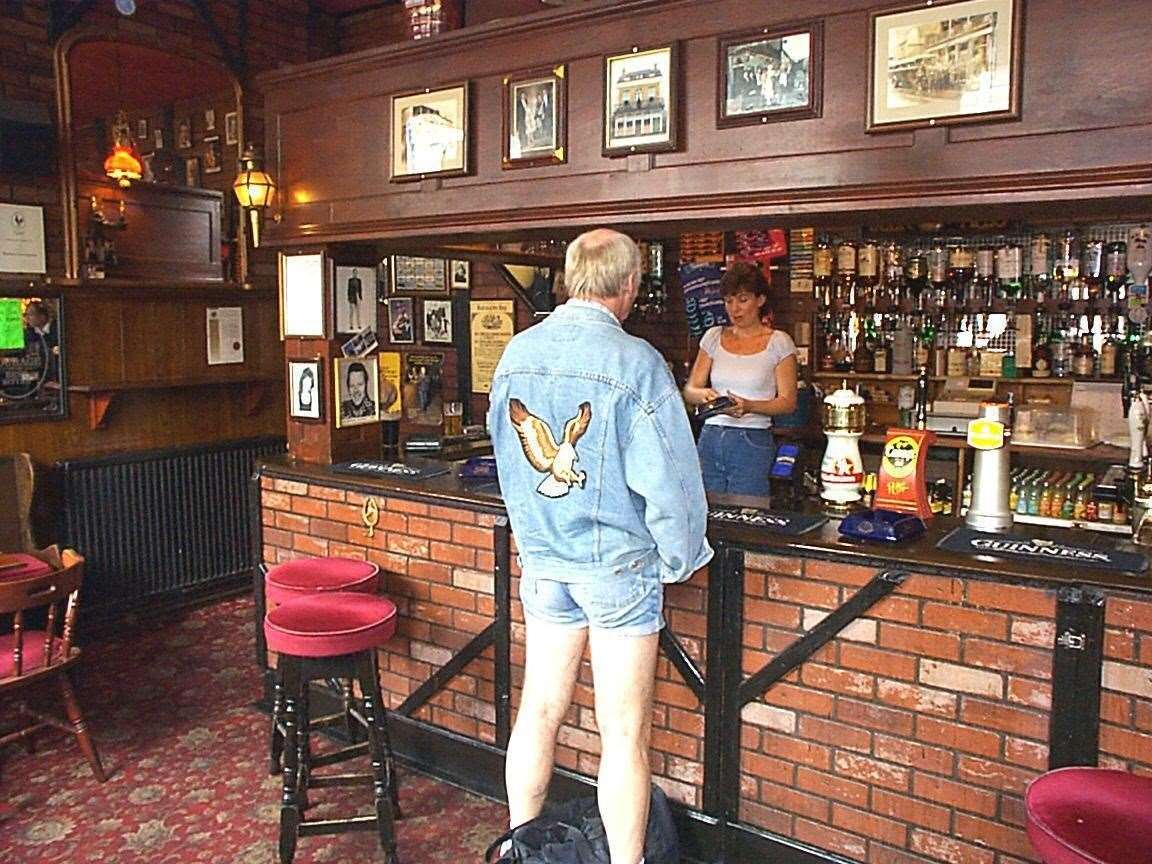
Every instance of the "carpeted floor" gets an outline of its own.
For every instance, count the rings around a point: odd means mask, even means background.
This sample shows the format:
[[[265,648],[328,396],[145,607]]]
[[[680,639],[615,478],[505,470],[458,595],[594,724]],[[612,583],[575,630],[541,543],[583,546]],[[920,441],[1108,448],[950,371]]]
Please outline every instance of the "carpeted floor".
[[[0,751],[0,862],[7,864],[191,864],[276,864],[279,785],[266,771],[267,718],[251,706],[261,689],[253,657],[253,618],[250,600],[236,599],[193,611],[154,630],[91,646],[84,653],[79,695],[110,780],[97,784],[72,737],[49,733],[30,755],[17,745]],[[402,773],[401,804],[405,817],[396,825],[401,864],[480,863],[485,845],[500,832],[507,815],[503,806],[418,775]],[[295,859],[300,864],[384,861],[373,833],[302,838]],[[369,789],[316,790],[309,816],[370,810]]]

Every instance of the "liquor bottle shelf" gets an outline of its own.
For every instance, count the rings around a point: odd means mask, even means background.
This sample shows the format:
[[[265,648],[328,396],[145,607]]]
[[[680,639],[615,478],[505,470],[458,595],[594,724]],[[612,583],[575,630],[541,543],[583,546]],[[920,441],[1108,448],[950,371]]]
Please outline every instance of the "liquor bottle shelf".
[[[973,376],[929,376],[929,381],[942,382],[952,377],[963,377],[987,379],[993,379],[1000,383],[1026,386],[1035,385],[1063,385],[1070,386],[1078,381],[1088,383],[1123,383],[1120,377],[1054,377],[1040,378],[1028,377],[1006,378],[999,376],[971,375]],[[851,380],[869,380],[899,382],[916,382],[918,375],[899,375],[888,373],[870,373],[817,371],[810,374],[812,378],[820,380],[846,379]]]

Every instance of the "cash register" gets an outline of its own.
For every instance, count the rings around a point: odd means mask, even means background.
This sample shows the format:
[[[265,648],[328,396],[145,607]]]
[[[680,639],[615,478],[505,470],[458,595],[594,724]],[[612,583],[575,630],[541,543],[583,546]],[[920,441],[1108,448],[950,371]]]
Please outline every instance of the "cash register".
[[[966,436],[969,422],[979,416],[981,403],[995,399],[997,380],[992,378],[949,377],[933,404],[932,410],[927,417],[927,429],[942,435]]]

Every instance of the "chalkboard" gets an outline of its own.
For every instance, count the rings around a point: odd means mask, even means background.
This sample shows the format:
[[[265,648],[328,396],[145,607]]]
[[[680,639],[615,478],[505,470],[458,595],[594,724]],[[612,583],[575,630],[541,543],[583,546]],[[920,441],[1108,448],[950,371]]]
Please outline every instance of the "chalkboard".
[[[64,369],[62,303],[60,297],[30,296],[0,296],[0,422],[20,422],[65,417],[67,412],[67,398]]]

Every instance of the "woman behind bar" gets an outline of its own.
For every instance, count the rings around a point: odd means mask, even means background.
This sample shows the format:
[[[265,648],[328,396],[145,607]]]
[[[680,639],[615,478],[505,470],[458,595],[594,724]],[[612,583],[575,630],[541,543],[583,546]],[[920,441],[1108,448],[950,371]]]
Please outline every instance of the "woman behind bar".
[[[763,496],[769,493],[769,471],[776,452],[772,430],[772,417],[793,412],[797,399],[797,366],[794,343],[787,333],[773,328],[768,300],[768,285],[758,267],[736,261],[721,278],[720,289],[731,325],[711,328],[701,337],[700,348],[683,393],[688,404],[698,405],[726,394],[735,402],[726,412],[707,419],[698,442],[704,485],[708,492]]]

